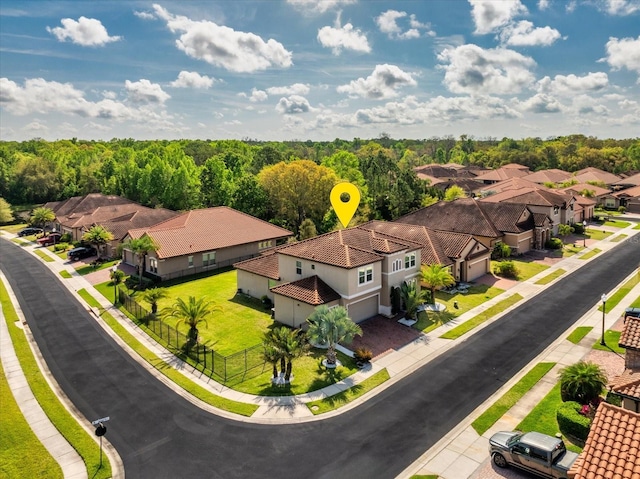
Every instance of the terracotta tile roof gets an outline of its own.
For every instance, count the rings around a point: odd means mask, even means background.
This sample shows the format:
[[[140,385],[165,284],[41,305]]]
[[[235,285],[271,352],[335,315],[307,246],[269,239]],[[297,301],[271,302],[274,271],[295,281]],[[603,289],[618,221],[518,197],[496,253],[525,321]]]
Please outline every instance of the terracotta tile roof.
[[[230,208],[222,206],[218,207],[190,211],[150,227],[130,230],[129,235],[133,238],[138,238],[147,233],[160,246],[156,254],[161,259],[214,250],[239,245],[283,238],[293,235],[290,231]]]
[[[609,387],[616,393],[636,400],[640,400],[640,370],[627,368],[623,373],[615,378],[609,383]]]
[[[625,318],[623,330],[618,343],[620,347],[627,349],[640,350],[640,318],[639,318],[629,316]]]
[[[635,198],[640,197],[640,186],[635,186],[613,193],[612,192],[612,196],[620,198],[621,197],[633,197]]]
[[[148,227],[176,216],[180,214],[174,211],[162,208],[155,208],[139,207],[137,210],[131,213],[99,223],[106,229],[111,232],[116,240],[120,240],[125,237],[129,230],[139,228]]]
[[[511,178],[518,177],[522,177],[531,173],[528,167],[521,165],[512,163],[512,164],[505,165],[499,168],[477,176],[476,179],[480,181],[502,181]]]
[[[640,477],[640,414],[603,402],[599,406],[594,419],[584,448],[579,457],[569,471],[569,477],[576,479],[598,479],[602,478],[621,479],[636,479]]]
[[[488,185],[483,185],[480,187],[475,189],[474,192],[478,194],[483,195],[488,192],[497,193],[507,190],[518,190],[524,188],[532,188],[536,189],[540,188],[545,189],[549,189],[543,185],[530,181],[524,177],[516,177],[514,178],[510,178]]]
[[[562,192],[536,188],[524,188],[519,190],[507,190],[483,198],[479,201],[497,203],[502,202],[519,203],[529,205],[550,207],[555,206],[564,207],[572,201],[573,195]]]
[[[568,192],[574,194],[577,198],[583,190],[588,190],[593,191],[595,197],[605,195],[611,193],[610,190],[599,186],[593,185],[586,183],[579,183],[563,188],[559,188],[558,191]]]
[[[275,294],[284,296],[316,306],[332,302],[340,299],[341,295],[334,290],[320,279],[317,275],[309,277],[292,282],[276,286],[270,289]]]
[[[430,186],[434,186],[444,191],[452,186],[458,186],[470,195],[474,195],[474,192],[484,189],[481,187],[485,187],[488,185],[484,185],[480,182],[474,179],[459,178],[459,179],[442,180],[438,180],[438,183],[431,183]]]
[[[414,168],[414,170],[418,176],[423,175],[433,178],[442,179],[474,178],[477,175],[462,165],[453,165],[429,164],[420,166]]]
[[[540,170],[522,177],[523,179],[537,183],[543,183],[547,182],[554,183],[560,183],[567,180],[572,176],[571,173],[558,169],[546,169],[544,170]]]
[[[610,184],[614,185],[627,185],[640,186],[640,173],[638,173],[621,179],[613,183]]]
[[[481,201],[478,206],[494,225],[498,231],[512,233],[519,233],[530,230],[534,228],[534,221],[526,205],[527,204],[509,203],[494,203]]]
[[[260,256],[251,259],[236,263],[233,266],[237,269],[246,271],[257,275],[266,277],[270,279],[279,280],[280,278],[279,272],[278,255],[274,253],[278,250],[274,249]]]
[[[72,223],[84,215],[91,214],[101,207],[113,207],[117,205],[136,205],[141,208],[141,205],[122,197],[114,195],[104,195],[97,193],[81,196],[73,197],[59,203],[53,211],[56,215],[57,219],[60,223],[67,222]]]
[[[612,184],[618,182],[621,178],[620,176],[610,173],[594,167],[588,167],[577,171],[574,173],[574,177],[578,182],[582,183],[586,183],[590,181],[601,181],[607,184]]]
[[[536,227],[541,227],[545,226],[546,223],[551,223],[551,221],[547,214],[541,213],[535,213],[534,211],[533,215],[534,219],[534,223]]]
[[[469,198],[463,198],[448,202],[443,201],[398,218],[395,222],[424,226],[434,230],[454,232],[494,238],[502,237],[501,233],[483,211],[479,205],[479,201]]]

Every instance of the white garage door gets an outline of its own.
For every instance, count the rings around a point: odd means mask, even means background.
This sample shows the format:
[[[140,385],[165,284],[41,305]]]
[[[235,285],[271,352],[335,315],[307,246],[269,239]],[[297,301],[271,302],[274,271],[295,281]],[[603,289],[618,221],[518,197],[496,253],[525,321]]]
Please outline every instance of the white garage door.
[[[351,319],[356,323],[372,317],[378,315],[378,295],[373,296],[358,302],[349,304],[348,309],[348,314]]]
[[[481,258],[483,259],[478,259],[471,261],[467,263],[467,281],[472,281],[485,274],[488,272],[487,267],[488,260],[485,258]]]

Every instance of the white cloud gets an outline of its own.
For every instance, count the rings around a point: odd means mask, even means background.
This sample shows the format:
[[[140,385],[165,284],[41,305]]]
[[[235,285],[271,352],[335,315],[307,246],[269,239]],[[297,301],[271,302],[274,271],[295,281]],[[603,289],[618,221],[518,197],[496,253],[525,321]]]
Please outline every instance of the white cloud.
[[[561,37],[559,31],[548,26],[534,28],[533,23],[525,20],[517,23],[510,23],[500,32],[499,37],[502,43],[509,46],[550,46]]]
[[[108,43],[120,40],[120,36],[109,36],[108,32],[99,20],[87,18],[82,16],[76,21],[70,18],[65,18],[61,20],[62,27],[57,27],[53,28],[47,27],[47,31],[53,34],[59,41],[63,42],[68,39],[73,43],[84,46],[102,46]]]
[[[476,26],[475,34],[485,34],[490,33],[508,24],[515,16],[528,13],[527,8],[518,0],[504,0],[500,1],[490,0],[468,0],[472,6],[472,10],[471,14]]]
[[[390,39],[407,39],[418,38],[422,35],[420,30],[425,30],[427,35],[432,36],[436,34],[430,29],[430,25],[419,22],[413,13],[409,17],[409,24],[410,28],[403,30],[398,24],[398,20],[407,17],[407,13],[403,11],[388,10],[380,15],[375,20],[381,32],[387,34]]]
[[[348,23],[343,26],[340,25],[340,14],[338,16],[334,27],[326,26],[319,29],[317,38],[323,47],[327,48],[331,48],[334,55],[339,55],[343,49],[369,53],[371,50],[366,36],[359,29],[355,29],[351,23]]]
[[[485,49],[473,44],[468,44],[453,48],[447,48],[438,55],[439,61],[449,63],[441,67],[446,71],[444,81],[445,86],[452,92],[457,93],[484,94],[507,94],[516,93],[529,86],[534,82],[534,74],[529,70],[536,65],[534,60],[515,51],[503,48]]]
[[[573,95],[581,91],[598,91],[607,87],[609,83],[607,74],[603,72],[598,72],[594,73],[590,72],[588,74],[580,77],[573,74],[567,75],[556,75],[552,80],[548,75],[537,82],[537,89],[542,92],[548,92],[556,94],[562,94]]]
[[[387,99],[397,96],[397,88],[404,86],[415,86],[417,83],[409,73],[405,72],[395,65],[384,64],[382,65],[377,65],[371,75],[366,78],[359,78],[350,82],[349,84],[337,87],[338,93],[346,93],[350,95],[375,99]]]
[[[266,91],[269,95],[300,95],[304,96],[310,92],[310,88],[308,84],[296,83],[288,86],[272,87],[267,88]]]
[[[210,21],[194,21],[184,16],[177,16],[171,14],[161,6],[154,4],[154,9],[157,16],[166,21],[169,29],[173,32],[183,32],[176,42],[176,47],[191,57],[226,69],[235,72],[251,72],[263,70],[273,67],[288,67],[292,65],[291,52],[287,51],[282,44],[272,39],[265,41],[259,36],[252,33],[236,31],[231,28],[219,25]]]
[[[91,121],[82,126],[86,130],[96,130],[105,132],[111,130],[111,127]]]
[[[557,113],[562,111],[563,107],[559,101],[553,97],[542,93],[538,93],[520,104],[523,110],[535,113]]]
[[[546,10],[549,6],[550,0],[539,0],[538,2],[538,6],[539,10]]]
[[[132,82],[128,80],[125,81],[125,88],[128,94],[128,98],[135,103],[141,103],[152,104],[163,103],[170,98],[170,95],[163,91],[160,85],[152,83],[146,79],[142,79],[136,82]]]
[[[257,88],[253,88],[251,92],[251,95],[247,95],[246,93],[242,92],[237,95],[243,97],[247,99],[248,97],[251,102],[260,102],[264,101],[268,99],[268,95],[265,91],[256,89]]]
[[[288,3],[301,10],[313,13],[323,13],[329,10],[345,5],[357,3],[357,0],[287,0]]]
[[[307,99],[301,96],[297,95],[292,95],[286,98],[285,97],[281,98],[276,106],[276,111],[282,114],[294,114],[305,113],[313,110],[309,103]]]
[[[170,84],[172,87],[181,88],[188,88],[207,89],[213,86],[215,80],[207,76],[203,76],[196,72],[190,72],[182,70],[179,74],[177,79]]]
[[[572,107],[574,114],[578,115],[597,114],[595,115],[608,116],[609,114],[609,109],[605,106],[599,103],[597,99],[585,94],[577,96],[573,98],[573,102]]]
[[[624,38],[620,40],[614,37],[610,37],[606,45],[607,56],[600,61],[606,61],[615,70],[619,70],[623,68],[634,71],[640,75],[640,34],[637,39],[629,38]]]
[[[37,119],[36,119],[23,127],[23,130],[28,131],[32,133],[43,134],[48,132],[49,131],[49,127],[44,123]]]
[[[139,18],[145,20],[152,20],[156,18],[154,14],[149,12],[141,11],[133,11],[134,15]]]
[[[640,10],[640,1],[636,0],[606,0],[606,10],[609,14],[614,15],[622,15],[620,16],[630,15]]]

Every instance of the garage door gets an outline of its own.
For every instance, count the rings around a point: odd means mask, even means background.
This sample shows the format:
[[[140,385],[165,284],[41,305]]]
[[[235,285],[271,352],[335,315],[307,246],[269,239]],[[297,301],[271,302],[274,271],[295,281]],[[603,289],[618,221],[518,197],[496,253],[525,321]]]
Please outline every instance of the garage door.
[[[487,268],[487,264],[488,260],[485,258],[480,259],[476,259],[467,263],[467,276],[466,281],[472,281],[482,276],[488,272]]]
[[[633,213],[640,213],[640,202],[631,201],[627,201],[627,211]]]
[[[349,304],[348,307],[348,314],[351,319],[356,323],[372,317],[378,314],[378,295],[373,296],[358,302]]]

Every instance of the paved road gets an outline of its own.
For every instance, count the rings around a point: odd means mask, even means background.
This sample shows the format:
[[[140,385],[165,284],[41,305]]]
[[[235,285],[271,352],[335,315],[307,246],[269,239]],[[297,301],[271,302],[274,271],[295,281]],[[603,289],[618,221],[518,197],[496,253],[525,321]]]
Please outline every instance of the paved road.
[[[110,415],[108,437],[123,459],[127,476],[135,479],[190,477],[223,478],[393,478],[464,418],[596,303],[603,292],[608,292],[640,264],[640,246],[632,238],[534,298],[356,409],[328,420],[293,425],[271,426],[232,421],[202,411],[150,376],[112,341],[43,264],[13,244],[0,239],[0,265],[14,290],[41,350],[59,384],[88,419]]]

